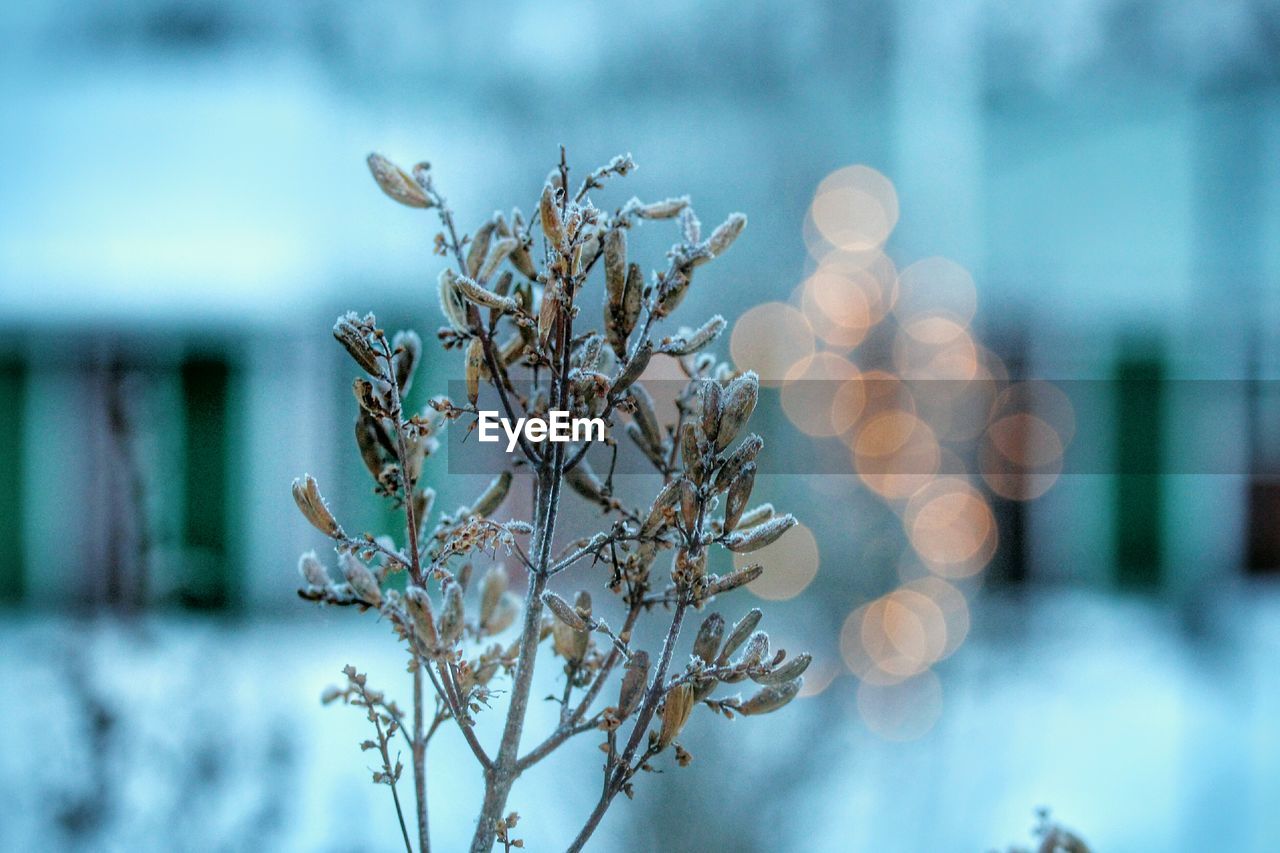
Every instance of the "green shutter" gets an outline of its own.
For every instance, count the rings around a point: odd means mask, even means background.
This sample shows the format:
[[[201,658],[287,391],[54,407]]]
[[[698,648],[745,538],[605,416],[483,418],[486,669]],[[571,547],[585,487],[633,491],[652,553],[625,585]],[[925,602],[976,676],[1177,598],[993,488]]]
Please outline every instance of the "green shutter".
[[[1121,588],[1150,590],[1158,588],[1163,580],[1163,553],[1161,527],[1164,500],[1161,470],[1164,441],[1163,361],[1153,347],[1128,345],[1122,351],[1115,371],[1116,417],[1115,536],[1114,540],[1116,581]]]
[[[18,602],[24,595],[24,571],[22,494],[24,488],[22,465],[22,422],[26,385],[26,365],[18,356],[11,355],[0,358],[0,602]]]
[[[230,501],[229,465],[230,439],[229,395],[230,371],[226,361],[215,358],[197,357],[186,360],[181,367],[182,390],[186,422],[184,449],[184,483],[183,577],[179,593],[180,600],[188,606],[205,609],[226,607],[229,603],[233,572],[229,535]]]

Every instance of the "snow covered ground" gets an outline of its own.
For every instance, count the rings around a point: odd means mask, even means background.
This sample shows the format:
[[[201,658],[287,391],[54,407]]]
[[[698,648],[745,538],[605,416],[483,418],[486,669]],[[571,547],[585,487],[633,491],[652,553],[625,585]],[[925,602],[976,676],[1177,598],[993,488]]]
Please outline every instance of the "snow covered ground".
[[[847,675],[776,717],[728,721],[696,714],[684,740],[696,758],[689,768],[643,779],[635,802],[619,802],[598,834],[597,850],[984,850],[1026,838],[1034,807],[1046,805],[1103,851],[1259,850],[1280,834],[1280,744],[1279,595],[1265,589],[1238,595],[1196,619],[1176,618],[1150,602],[1067,593],[979,601],[969,640],[923,689],[890,720]],[[154,618],[135,624],[11,613],[0,616],[0,791],[0,850],[394,850],[400,843],[389,796],[368,781],[372,760],[357,748],[367,725],[353,708],[322,707],[317,697],[349,661],[394,695],[407,696],[402,656],[374,620],[330,611],[274,622]],[[526,775],[511,799],[529,850],[554,849],[578,827],[598,792],[599,756],[589,735]],[[447,730],[432,743],[431,818],[437,850],[462,847],[480,784],[461,739]],[[536,702],[531,732],[550,728],[554,706]],[[482,739],[493,742],[497,719],[481,716]],[[550,667],[537,697],[551,692]]]

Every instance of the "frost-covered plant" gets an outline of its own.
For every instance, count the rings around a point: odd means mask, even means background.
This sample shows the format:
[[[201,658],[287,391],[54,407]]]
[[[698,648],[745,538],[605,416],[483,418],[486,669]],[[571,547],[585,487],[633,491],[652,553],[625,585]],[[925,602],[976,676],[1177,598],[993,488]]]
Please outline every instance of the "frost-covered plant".
[[[367,685],[366,676],[348,667],[346,684],[325,696],[364,708],[377,736],[361,745],[381,756],[373,781],[390,786],[407,850],[427,851],[426,749],[441,725],[455,725],[482,769],[485,787],[471,850],[521,846],[511,834],[519,816],[505,812],[509,793],[519,775],[576,735],[595,731],[605,754],[601,797],[569,849],[581,849],[618,793],[632,794],[633,779],[668,748],[683,767],[691,758],[677,739],[699,703],[724,716],[769,714],[795,697],[810,657],[772,650],[755,608],[730,626],[717,612],[704,617],[682,671],[674,654],[688,613],[751,581],[764,570],[755,564],[719,577],[707,571],[710,548],[749,553],[778,539],[795,521],[767,505],[749,506],[762,439],[744,429],[758,399],[758,380],[706,354],[726,325],[720,316],[655,340],[654,326],[678,308],[698,268],[727,251],[746,224],[736,213],[705,238],[686,197],[646,204],[634,199],[610,213],[592,206],[589,193],[635,168],[628,155],[590,173],[573,192],[563,150],[537,205],[538,240],[518,210],[494,216],[463,237],[424,163],[407,172],[374,153],[367,162],[380,188],[402,205],[435,211],[443,225],[434,245],[449,264],[439,275],[439,299],[448,324],[438,335],[444,349],[464,352],[466,401],[437,397],[425,412],[407,413],[403,401],[424,354],[421,339],[411,331],[388,336],[372,316],[344,315],[332,330],[362,372],[355,381],[357,445],[380,495],[404,510],[403,541],[345,531],[309,476],[294,482],[294,498],[308,521],[334,542],[342,580],[336,580],[314,551],[300,558],[304,599],[380,612],[406,647],[415,687],[410,715]],[[522,434],[510,465],[471,505],[450,513],[433,512],[434,491],[420,483],[421,468],[447,422],[475,419],[482,384],[490,385],[509,422],[557,411],[602,418],[609,427],[603,442],[614,449],[617,421],[664,482],[648,506],[629,507],[587,463],[588,443],[532,443]],[[558,724],[537,745],[520,753],[535,664],[544,640],[562,661],[565,679]],[[585,589],[570,602],[548,589],[550,579],[586,559],[600,566],[599,586],[620,597],[625,616],[617,630],[599,618]],[[676,220],[680,233],[664,267],[647,278],[628,256],[627,234],[645,220]],[[655,357],[676,359],[688,380],[675,398],[675,423],[664,423],[639,377]],[[554,547],[565,485],[601,510],[609,526],[595,535]],[[397,787],[403,768],[392,747],[400,735],[411,753],[417,817],[416,834],[406,824]],[[534,482],[532,519],[501,521],[497,515],[517,473]],[[472,561],[501,554],[520,560],[527,576],[523,599],[508,589],[508,572],[498,564],[472,583]],[[501,694],[507,701],[501,740],[485,748],[473,722]],[[659,613],[670,619],[660,649],[652,655],[633,641],[638,619]],[[747,698],[712,696],[719,684],[759,684]],[[599,331],[581,329],[589,304],[602,305]],[[614,673],[613,703],[596,707]],[[403,594],[387,583],[399,572],[408,575]],[[660,553],[671,551],[670,571],[654,568]],[[505,643],[497,639],[518,624],[518,636]],[[592,278],[603,278],[603,293],[592,294]]]

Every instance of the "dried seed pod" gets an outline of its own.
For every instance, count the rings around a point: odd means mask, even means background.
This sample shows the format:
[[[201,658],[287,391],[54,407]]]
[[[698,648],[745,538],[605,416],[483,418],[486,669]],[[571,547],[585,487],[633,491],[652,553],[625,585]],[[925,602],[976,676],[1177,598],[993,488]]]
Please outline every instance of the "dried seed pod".
[[[764,687],[736,709],[741,715],[748,716],[766,714],[777,710],[789,703],[798,693],[803,683],[803,678],[798,678],[780,685],[772,685]]]
[[[429,208],[433,205],[430,199],[414,179],[402,169],[378,153],[370,153],[367,159],[367,164],[374,179],[386,195],[404,205],[417,208]]]
[[[353,311],[340,316],[332,328],[333,335],[365,372],[373,376],[381,376],[382,370],[377,354],[362,327],[360,319]]]
[[[739,528],[743,530],[756,526],[772,518],[775,510],[771,503],[764,503],[744,512],[739,521]]]
[[[543,594],[542,599],[558,620],[572,631],[588,631],[588,624],[567,601],[556,593],[548,591]]]
[[[622,309],[620,329],[622,340],[625,342],[635,328],[641,311],[644,287],[644,278],[642,269],[637,263],[630,263],[628,267]],[[620,357],[624,354],[619,352]]]
[[[635,422],[639,428],[643,437],[650,447],[656,450],[662,447],[662,439],[656,410],[652,398],[642,384],[636,383],[629,388],[629,395],[635,405]]]
[[[680,510],[683,529],[688,533],[695,533],[698,521],[698,512],[699,508],[697,490],[693,483],[687,479],[681,479],[680,484]]]
[[[540,220],[543,232],[551,246],[557,251],[561,250],[565,241],[564,223],[559,208],[556,197],[556,190],[550,181],[544,186],[539,207]]]
[[[662,527],[666,520],[668,512],[674,507],[681,497],[681,481],[671,481],[666,483],[655,497],[648,514],[640,529],[639,534],[640,538],[649,538],[655,536]]]
[[[480,584],[480,625],[487,625],[494,613],[503,594],[508,590],[508,577],[505,569],[499,566],[493,566],[482,578]]]
[[[443,648],[451,648],[461,639],[465,623],[465,612],[463,598],[463,588],[459,583],[446,580],[444,584],[444,596],[441,615],[437,624],[439,642]]]
[[[539,340],[545,345],[549,339],[559,317],[561,306],[559,295],[561,291],[558,279],[547,284],[543,292],[538,319],[538,332]]]
[[[496,635],[506,630],[516,621],[520,611],[520,598],[511,592],[505,592],[500,597],[490,617],[483,622],[483,630],[486,635]]]
[[[680,435],[680,450],[685,473],[698,483],[702,483],[707,472],[705,457],[702,450],[697,427],[691,422],[686,422],[682,427]]]
[[[313,477],[305,474],[304,478],[293,480],[292,491],[295,502],[306,519],[319,531],[333,538],[343,538],[343,531],[318,490],[318,485]]]
[[[509,492],[513,477],[510,471],[502,471],[498,476],[494,478],[478,498],[469,511],[471,515],[479,517],[487,517],[499,508]]]
[[[480,271],[489,252],[490,241],[496,227],[496,218],[491,218],[478,228],[471,241],[466,259],[467,274],[473,278],[480,278]]]
[[[473,564],[469,562],[462,564],[455,577],[455,581],[461,588],[464,594],[469,587],[469,583],[473,570]]]
[[[731,591],[753,581],[762,575],[763,567],[758,564],[753,564],[719,578],[706,589],[706,597],[718,595]]]
[[[708,247],[713,256],[717,257],[724,253],[733,243],[747,224],[747,217],[741,213],[734,213],[729,216],[727,220],[715,229],[708,240]]]
[[[588,500],[608,505],[609,500],[605,493],[605,488],[603,483],[591,468],[587,461],[584,457],[575,467],[569,470],[565,476],[567,482],[573,490]]]
[[[714,487],[717,492],[725,490],[745,464],[754,460],[764,445],[759,435],[749,434],[741,443],[725,460],[717,474]]]
[[[302,554],[299,560],[298,567],[299,572],[304,580],[309,586],[317,588],[327,588],[332,584],[327,570],[314,550]]]
[[[420,535],[426,535],[421,531],[424,531],[436,496],[434,489],[428,487],[414,492],[414,515],[420,530]]]
[[[724,393],[720,429],[715,442],[716,451],[723,451],[734,439],[740,430],[747,422],[755,408],[758,399],[759,383],[757,374],[753,371],[748,371],[731,382]]]
[[[412,381],[417,365],[421,362],[422,346],[421,340],[416,332],[409,330],[397,332],[392,341],[393,351],[392,363],[394,376],[399,391],[402,398],[407,395],[412,385]]]
[[[751,676],[753,680],[760,684],[773,685],[789,682],[800,677],[807,669],[811,662],[811,655],[807,653],[802,653],[790,659],[781,665],[764,674]]]
[[[533,279],[537,278],[537,271],[528,249],[525,223],[520,209],[512,209],[512,235],[518,240],[518,244],[511,254],[512,265],[526,278]]]
[[[495,281],[492,289],[494,293],[500,296],[506,296],[510,293],[512,284],[514,280],[512,273],[508,270],[501,272]]]
[[[674,687],[667,693],[664,704],[658,742],[659,748],[664,749],[670,745],[687,723],[695,704],[694,689],[692,685],[686,682]]]
[[[728,488],[724,521],[724,530],[727,534],[735,529],[750,498],[754,483],[757,467],[754,462],[749,462],[743,466]]]
[[[698,352],[713,343],[722,333],[727,325],[723,317],[717,314],[696,330],[681,328],[675,337],[670,338],[664,341],[660,349],[665,354],[681,357],[688,356]]]
[[[723,617],[717,612],[713,612],[703,620],[693,644],[693,654],[708,664],[714,661],[724,633],[725,625]]]
[[[353,380],[353,393],[362,411],[376,417],[385,417],[387,413],[381,401],[375,392],[373,384],[365,378],[358,377]]]
[[[691,282],[692,268],[682,268],[676,272],[665,281],[660,290],[660,295],[653,310],[655,317],[663,318],[671,314],[683,300]]]
[[[730,658],[747,639],[755,629],[762,617],[762,612],[758,609],[753,608],[737,623],[729,634],[715,662],[717,666],[725,666]]]
[[[339,558],[344,576],[354,592],[364,601],[373,606],[381,606],[382,596],[377,580],[367,566],[353,555],[344,551]]]
[[[648,653],[642,650],[633,653],[626,665],[620,688],[618,707],[620,719],[625,719],[635,712],[641,702],[647,686],[650,662]]]
[[[627,276],[627,240],[626,231],[621,228],[613,228],[607,232],[604,241],[604,271],[607,301],[606,316],[606,326],[611,322],[621,323]]]
[[[795,517],[789,514],[773,518],[754,527],[741,531],[730,536],[724,542],[726,548],[736,553],[748,553],[764,547],[775,541],[796,523]]]
[[[469,341],[465,362],[465,377],[468,400],[473,406],[477,403],[481,378],[485,370],[485,362],[482,342],[478,337],[474,337]]]
[[[469,327],[465,302],[458,284],[460,277],[453,269],[446,267],[441,272],[438,279],[438,295],[441,309],[447,321],[454,330],[460,332],[466,332]]]
[[[415,585],[410,585],[405,592],[406,608],[411,618],[416,636],[429,649],[434,649],[438,643],[437,630],[433,610],[430,599],[425,589]]]
[[[635,351],[626,362],[622,370],[613,382],[611,390],[614,395],[620,394],[635,383],[640,377],[649,364],[653,351],[653,346],[651,340],[644,340],[637,346]]]
[[[769,649],[769,640],[766,632],[758,631],[749,636],[742,653],[735,665],[740,668],[746,669],[760,665],[768,655]]]
[[[685,242],[689,244],[696,244],[700,242],[701,238],[701,225],[700,221],[693,210],[691,206],[686,206],[679,212],[680,224]]]
[[[687,196],[676,198],[670,198],[662,201],[646,204],[641,204],[633,199],[633,203],[628,205],[640,218],[654,220],[675,218],[690,204]]]
[[[509,297],[503,296],[488,290],[469,277],[456,276],[454,280],[458,290],[463,298],[479,307],[493,309],[503,313],[509,313],[516,311],[516,302]]]
[[[513,364],[525,353],[526,347],[526,342],[522,334],[516,333],[500,345],[498,354],[500,362],[504,366],[509,366]]]
[[[720,384],[714,380],[704,380],[699,384],[698,397],[701,408],[701,416],[700,420],[702,431],[707,441],[714,444],[719,431],[722,403],[721,397],[722,391]]]
[[[367,469],[376,480],[380,477],[384,465],[383,448],[379,442],[377,424],[376,419],[362,408],[355,421],[355,430],[357,446],[362,460]]]

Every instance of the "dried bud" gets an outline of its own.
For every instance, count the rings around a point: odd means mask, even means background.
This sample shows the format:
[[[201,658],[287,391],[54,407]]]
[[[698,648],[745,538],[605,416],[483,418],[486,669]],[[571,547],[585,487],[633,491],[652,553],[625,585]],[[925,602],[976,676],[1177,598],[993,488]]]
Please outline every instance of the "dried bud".
[[[489,619],[485,620],[482,625],[484,633],[488,635],[495,635],[507,630],[516,620],[520,611],[520,598],[511,592],[505,592],[500,597]]]
[[[335,538],[342,538],[344,534],[320,493],[315,479],[308,475],[301,479],[296,479],[292,485],[292,491],[295,502],[308,521],[318,530],[328,536]]]
[[[652,399],[643,385],[636,383],[630,387],[629,394],[635,405],[635,422],[639,428],[642,436],[651,448],[657,449],[662,447],[662,440],[656,410]]]
[[[639,532],[640,538],[650,538],[657,534],[665,522],[667,512],[675,506],[681,495],[681,481],[670,481],[664,485],[655,498],[648,514]]]
[[[749,500],[752,491],[757,468],[755,462],[749,462],[743,466],[730,485],[727,494],[724,521],[724,532],[729,533],[736,527]]]
[[[314,551],[310,551],[301,555],[298,565],[299,572],[304,580],[309,586],[317,588],[326,588],[330,586],[331,582],[328,572]]]
[[[682,427],[679,438],[680,444],[681,456],[685,474],[699,484],[704,482],[708,472],[706,456],[704,452],[705,443],[702,438],[700,426],[692,422],[686,422]]]
[[[480,622],[482,626],[488,625],[498,605],[499,601],[508,588],[508,577],[505,569],[499,566],[494,566],[482,577],[480,585]]]
[[[608,504],[609,499],[605,496],[605,487],[584,457],[565,475],[565,479],[573,490],[588,500],[598,503]]]
[[[393,339],[393,356],[392,361],[394,376],[402,398],[409,392],[416,367],[421,362],[422,344],[421,340],[416,332],[411,330],[398,332]]]
[[[679,548],[673,557],[672,578],[674,583],[681,587],[690,587],[705,576],[708,556],[706,549],[699,549],[697,553],[691,553],[687,548]]]
[[[803,679],[799,678],[780,685],[764,687],[736,709],[743,716],[761,715],[776,711],[794,699],[803,683]]]
[[[387,416],[383,402],[375,392],[374,385],[368,380],[358,376],[353,382],[353,393],[362,411],[376,418]]]
[[[606,316],[606,326],[611,322],[621,323],[627,276],[627,243],[626,230],[619,228],[614,228],[607,232],[604,242],[604,270],[607,301]]]
[[[710,379],[701,381],[698,393],[701,409],[701,416],[700,421],[703,434],[708,442],[714,444],[719,431],[722,402],[722,388],[717,381]]]
[[[337,319],[333,327],[332,333],[364,371],[373,376],[381,376],[381,367],[376,352],[371,344],[358,316],[353,312],[349,312]]]
[[[758,564],[753,564],[718,578],[706,591],[706,597],[718,595],[725,593],[752,582],[763,574],[763,567]]]
[[[701,238],[701,223],[691,207],[687,206],[680,211],[680,224],[685,241],[690,244],[695,244],[700,242]]]
[[[730,658],[747,639],[755,629],[762,617],[762,611],[753,608],[736,624],[726,640],[715,662],[717,666],[723,666],[727,664]]]
[[[752,634],[747,641],[742,654],[734,666],[745,669],[760,665],[768,655],[769,649],[769,640],[766,633],[758,631]]]
[[[652,341],[646,339],[639,344],[626,362],[622,370],[612,384],[612,394],[619,394],[634,384],[641,376],[649,364],[653,351]]]
[[[362,408],[355,421],[355,431],[357,444],[361,458],[367,469],[376,481],[380,477],[384,466],[383,449],[379,442],[379,429],[377,420]]]
[[[715,341],[724,330],[727,324],[723,317],[717,314],[696,330],[682,327],[674,337],[666,338],[659,349],[663,353],[678,357],[690,356],[700,351]]]
[[[728,537],[724,543],[728,549],[737,553],[748,553],[764,547],[775,541],[796,523],[795,517],[788,514],[783,516],[776,517],[757,526],[736,533]]]
[[[438,281],[438,293],[441,309],[447,321],[455,331],[464,332],[469,329],[465,302],[458,284],[460,278],[456,272],[447,267],[441,271]]]
[[[633,209],[640,218],[653,220],[675,218],[689,205],[689,198],[685,196],[647,204],[641,204],[635,199],[627,206]]]
[[[632,655],[626,666],[620,689],[618,707],[622,719],[629,717],[638,707],[647,687],[649,666],[649,657],[647,652],[639,650]]]
[[[759,684],[773,685],[782,684],[798,678],[806,671],[811,662],[811,656],[807,653],[801,653],[765,674],[751,676]]]
[[[482,341],[477,337],[473,337],[468,346],[465,363],[465,377],[468,400],[473,406],[477,403],[479,394],[479,386],[482,375],[485,371],[485,363]]]
[[[503,471],[493,479],[476,501],[469,511],[472,516],[487,517],[497,510],[505,499],[509,491],[513,478],[510,471]]]
[[[426,590],[418,586],[409,586],[405,592],[406,608],[411,618],[416,636],[427,649],[434,649],[438,643],[437,631],[432,606]]]
[[[463,589],[459,583],[446,581],[442,611],[438,624],[438,635],[441,646],[445,648],[450,648],[456,644],[462,635],[465,622],[465,614],[463,598]]]
[[[715,485],[715,491],[719,492],[727,488],[745,464],[754,460],[763,446],[763,442],[758,435],[750,434],[742,442],[725,460],[716,476]]]
[[[692,685],[686,682],[674,687],[667,693],[662,714],[662,723],[658,738],[658,746],[663,749],[670,745],[687,723],[695,704],[694,689]]]
[[[563,246],[565,239],[564,225],[557,202],[555,189],[549,181],[544,187],[540,202],[539,211],[543,232],[550,244],[556,251],[560,251]]]
[[[559,317],[561,306],[559,297],[560,291],[558,280],[548,283],[543,292],[538,317],[538,337],[545,344],[549,339]]]
[[[382,599],[381,591],[376,579],[370,570],[358,559],[350,553],[343,552],[339,558],[344,576],[354,592],[365,602],[374,606],[380,606]]]
[[[432,202],[415,180],[405,171],[377,153],[370,153],[367,159],[369,169],[376,182],[386,195],[404,205],[417,208],[431,208]]]
[[[748,371],[731,382],[724,393],[722,408],[720,429],[715,442],[716,450],[721,452],[731,443],[750,417],[757,403],[759,387],[758,377],[754,371]]]
[[[703,620],[693,644],[693,654],[710,665],[714,661],[724,633],[725,627],[724,619],[719,613],[713,612]]]
[[[516,311],[516,303],[512,298],[499,295],[485,288],[469,277],[457,276],[454,280],[456,286],[462,297],[479,307],[494,309],[500,312],[508,313]]]
[[[542,597],[544,602],[560,622],[573,631],[577,632],[589,630],[586,622],[566,600],[554,592],[545,592]]]
[[[681,519],[685,532],[691,534],[697,532],[699,503],[696,488],[690,480],[683,478],[680,482],[680,507]]]
[[[482,277],[480,271],[489,252],[490,241],[496,226],[496,220],[492,218],[480,226],[472,238],[466,259],[466,264],[468,275],[473,278]]]
[[[717,257],[724,253],[733,243],[747,224],[747,217],[741,213],[734,213],[729,216],[727,220],[714,230],[708,241],[708,246],[713,256]]]

